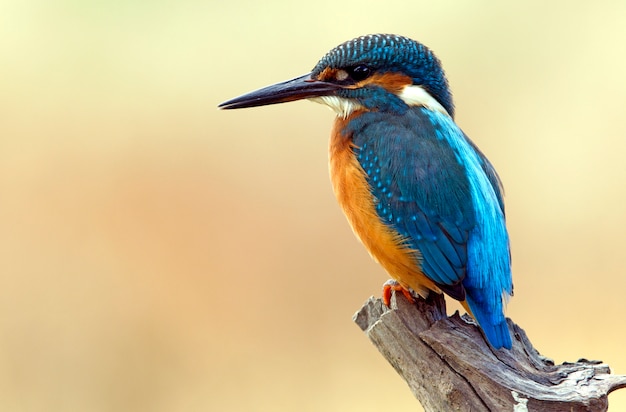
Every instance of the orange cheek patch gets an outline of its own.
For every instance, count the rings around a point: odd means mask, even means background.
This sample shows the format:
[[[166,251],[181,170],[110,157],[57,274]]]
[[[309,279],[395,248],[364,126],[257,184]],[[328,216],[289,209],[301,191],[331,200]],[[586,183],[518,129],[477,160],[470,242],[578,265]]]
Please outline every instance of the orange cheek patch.
[[[327,67],[317,76],[317,80],[322,81],[342,81],[346,80],[349,76],[345,70],[341,69]]]
[[[374,85],[382,87],[392,93],[397,94],[401,93],[406,86],[414,84],[412,80],[409,76],[401,73],[388,72],[381,74],[377,73],[356,84],[356,88],[363,87],[369,85]]]
[[[327,67],[317,76],[317,80],[322,81],[331,81],[336,79],[337,75],[338,69],[334,69],[329,67]]]

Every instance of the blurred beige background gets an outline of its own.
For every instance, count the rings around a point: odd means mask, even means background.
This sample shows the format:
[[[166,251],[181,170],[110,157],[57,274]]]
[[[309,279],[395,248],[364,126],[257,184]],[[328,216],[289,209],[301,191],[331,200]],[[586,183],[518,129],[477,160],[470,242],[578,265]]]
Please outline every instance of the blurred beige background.
[[[1,0],[0,5],[0,411],[342,411],[417,410],[417,400],[350,319],[369,295],[378,295],[386,277],[354,239],[333,198],[327,175],[326,145],[333,114],[321,106],[305,102],[240,111],[218,112],[216,104],[244,92],[307,72],[328,49],[360,34],[390,31],[417,39],[432,47],[443,61],[456,97],[457,121],[495,164],[505,184],[514,264],[515,295],[507,314],[523,327],[541,352],[559,362],[585,357],[605,360],[616,373],[626,373],[624,246],[626,242],[626,99],[626,2],[527,2],[514,6],[494,2],[410,1],[386,5],[369,1],[274,2],[234,1],[39,1]],[[626,391],[610,395],[612,410],[626,410]]]

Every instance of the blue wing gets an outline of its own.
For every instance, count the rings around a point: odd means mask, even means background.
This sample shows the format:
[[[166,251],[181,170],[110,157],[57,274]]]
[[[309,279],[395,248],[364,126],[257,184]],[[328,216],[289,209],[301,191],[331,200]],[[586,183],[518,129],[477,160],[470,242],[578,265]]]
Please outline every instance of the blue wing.
[[[481,160],[481,166],[489,181],[494,191],[498,201],[501,210],[503,215],[505,214],[505,208],[503,196],[504,195],[504,191],[502,183],[497,173],[492,165],[486,157],[482,153],[478,147],[466,136],[465,137],[467,141],[475,152],[477,153]]]
[[[410,246],[420,251],[422,258],[422,269],[427,276],[439,285],[451,287],[460,283],[466,275],[467,245],[470,231],[476,225],[469,182],[463,166],[448,143],[436,131],[430,120],[422,113],[411,110],[402,116],[384,116],[378,113],[367,113],[353,121],[356,156],[367,175],[376,203],[377,211],[382,220],[391,225],[410,242]],[[454,297],[463,301],[463,291],[459,289]]]
[[[510,338],[503,313],[502,294],[512,294],[508,237],[505,226],[501,184],[495,171],[488,161],[448,116],[422,108],[412,108],[402,115],[392,116],[387,113],[367,112],[350,123],[357,159],[365,172],[376,202],[376,210],[382,221],[393,227],[408,240],[409,246],[420,251],[422,271],[447,293],[458,300],[466,300],[477,320],[494,346],[510,346]]]

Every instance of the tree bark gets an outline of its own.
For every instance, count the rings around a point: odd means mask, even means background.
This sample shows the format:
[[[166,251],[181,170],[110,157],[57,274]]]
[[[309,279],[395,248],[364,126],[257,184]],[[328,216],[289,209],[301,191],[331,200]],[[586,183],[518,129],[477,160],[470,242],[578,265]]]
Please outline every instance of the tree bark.
[[[581,359],[576,362],[557,365],[551,360],[539,354],[521,328],[507,318],[513,342],[512,349],[495,350],[489,346],[473,320],[467,315],[461,316],[457,313],[447,317],[444,296],[433,293],[427,300],[419,298],[412,304],[401,294],[394,293],[389,309],[379,299],[370,298],[354,316],[354,320],[407,383],[426,411],[542,411],[606,411],[608,407],[608,394],[612,391],[626,386],[626,375],[611,375],[609,366],[600,362]]]

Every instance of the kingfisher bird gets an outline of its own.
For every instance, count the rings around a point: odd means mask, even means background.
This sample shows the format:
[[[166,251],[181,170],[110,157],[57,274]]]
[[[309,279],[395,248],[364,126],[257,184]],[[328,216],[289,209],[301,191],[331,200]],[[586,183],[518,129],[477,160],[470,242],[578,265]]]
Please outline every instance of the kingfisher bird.
[[[392,290],[402,291],[408,297],[442,292],[459,301],[477,322],[493,349],[511,348],[512,343],[504,312],[505,303],[513,293],[509,239],[506,227],[502,184],[493,166],[455,122],[453,99],[441,62],[428,47],[404,36],[389,34],[371,34],[345,42],[329,51],[308,74],[254,91],[220,104],[221,109],[245,108],[307,99],[328,105],[336,114],[329,145],[330,174],[334,193],[354,232],[373,258],[383,267],[393,280],[384,284],[383,297],[388,306]]]

